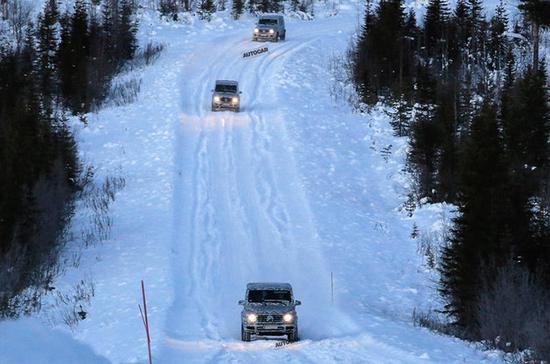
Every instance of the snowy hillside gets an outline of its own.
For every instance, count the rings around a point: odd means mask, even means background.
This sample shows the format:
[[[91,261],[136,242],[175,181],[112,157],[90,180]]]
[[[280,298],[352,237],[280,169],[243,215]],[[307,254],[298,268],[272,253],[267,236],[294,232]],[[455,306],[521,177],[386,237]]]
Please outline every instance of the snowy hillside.
[[[427,269],[411,235],[415,222],[423,232],[438,231],[442,215],[451,213],[446,206],[430,206],[409,217],[402,209],[409,183],[403,171],[407,141],[395,137],[382,109],[369,116],[354,114],[347,105],[333,102],[329,93],[331,83],[330,58],[345,51],[362,15],[360,5],[345,2],[336,16],[319,15],[313,22],[287,18],[287,40],[267,45],[269,53],[245,60],[240,54],[259,45],[250,41],[253,18],[233,22],[225,13],[210,22],[168,23],[157,20],[153,14],[143,13],[139,37],[143,43],[153,40],[167,47],[155,64],[126,76],[141,79],[141,91],[137,101],[127,106],[110,107],[88,116],[88,125],[74,123],[83,159],[98,167],[96,179],[114,175],[125,178],[126,186],[118,195],[112,207],[113,225],[110,239],[84,251],[77,268],[70,269],[55,283],[59,290],[68,289],[83,280],[94,282],[94,296],[86,309],[87,317],[71,332],[64,326],[62,310],[51,297],[39,317],[45,326],[24,322],[0,322],[0,363],[58,363],[79,362],[146,363],[147,356],[146,340],[137,305],[141,302],[139,280],[146,281],[154,363],[335,363],[501,363],[501,354],[481,351],[473,345],[412,326],[412,311],[438,307],[435,274]],[[240,341],[240,307],[236,302],[243,297],[246,283],[254,281],[289,281],[302,305],[298,308],[302,341],[276,349],[274,340]],[[210,93],[216,79],[237,79],[243,92],[241,113],[210,112]],[[72,225],[77,235],[90,218],[82,205]],[[29,357],[25,350],[40,351],[49,355]],[[334,275],[334,304],[331,300],[330,277]],[[52,357],[62,345],[68,353]]]

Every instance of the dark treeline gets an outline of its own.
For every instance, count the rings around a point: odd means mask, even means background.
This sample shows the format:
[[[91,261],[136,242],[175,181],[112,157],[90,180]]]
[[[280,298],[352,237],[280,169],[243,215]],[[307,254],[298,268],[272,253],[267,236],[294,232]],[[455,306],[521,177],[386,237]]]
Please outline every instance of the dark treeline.
[[[284,12],[285,8],[294,12],[299,11],[313,15],[314,11],[314,0],[233,0],[231,4],[231,14],[237,20],[245,11],[253,14],[260,13],[277,13]],[[227,4],[227,0],[160,0],[159,5],[159,9],[162,15],[167,16],[177,21],[179,12],[197,13],[201,19],[210,20],[214,12],[226,10]]]
[[[357,89],[364,102],[372,105],[380,101],[393,106],[392,124],[397,135],[410,137],[408,164],[416,180],[415,195],[417,201],[423,198],[431,202],[447,201],[458,205],[459,213],[441,261],[441,292],[447,301],[446,311],[453,320],[455,331],[468,338],[487,340],[507,350],[533,348],[548,359],[550,355],[550,221],[550,114],[546,63],[538,57],[540,32],[550,25],[550,2],[539,0],[519,1],[523,20],[512,25],[502,3],[488,19],[481,0],[458,0],[453,10],[446,0],[430,0],[423,21],[418,23],[413,12],[407,12],[400,0],[382,0],[375,6],[367,2],[364,24],[353,54],[353,74]]]
[[[47,289],[54,273],[61,235],[71,217],[75,194],[79,189],[80,166],[77,157],[76,146],[66,121],[68,113],[77,114],[85,113],[98,106],[106,96],[110,81],[125,61],[133,57],[136,45],[133,6],[128,0],[108,0],[89,3],[84,0],[76,0],[73,10],[60,14],[56,0],[48,0],[35,25],[30,19],[24,25],[24,37],[19,41],[8,33],[1,36],[6,42],[0,45],[0,316],[14,315],[37,306],[38,295],[27,296],[24,303],[19,294],[29,287]]]

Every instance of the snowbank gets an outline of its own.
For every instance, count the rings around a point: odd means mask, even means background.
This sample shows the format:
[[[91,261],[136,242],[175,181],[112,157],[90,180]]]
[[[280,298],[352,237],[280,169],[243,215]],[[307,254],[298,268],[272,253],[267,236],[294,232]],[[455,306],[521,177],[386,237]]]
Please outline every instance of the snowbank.
[[[36,364],[77,363],[84,364],[91,363],[95,364],[110,363],[106,358],[97,354],[88,346],[83,343],[76,340],[69,334],[60,330],[50,329],[39,322],[31,319],[23,319],[16,321],[8,321],[0,322],[0,363],[5,364]]]

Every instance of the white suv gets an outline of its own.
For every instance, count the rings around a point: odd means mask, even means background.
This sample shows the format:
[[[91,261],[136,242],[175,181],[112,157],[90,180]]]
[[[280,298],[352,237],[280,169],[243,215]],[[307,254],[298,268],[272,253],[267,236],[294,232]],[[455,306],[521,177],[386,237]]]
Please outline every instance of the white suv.
[[[240,97],[241,91],[239,91],[239,86],[237,81],[223,80],[216,80],[215,87],[212,91],[212,111],[231,110],[236,112],[240,112]]]

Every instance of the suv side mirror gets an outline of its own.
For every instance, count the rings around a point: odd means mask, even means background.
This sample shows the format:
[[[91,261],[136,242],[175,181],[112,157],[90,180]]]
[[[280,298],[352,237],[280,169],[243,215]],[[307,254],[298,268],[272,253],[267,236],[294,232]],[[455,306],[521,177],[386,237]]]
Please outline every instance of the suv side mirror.
[[[243,305],[247,302],[244,300],[239,300],[238,303],[239,305]]]
[[[242,91],[239,91],[239,94],[242,94]]]
[[[301,301],[299,300],[295,300],[295,302],[294,302],[296,306],[301,305]]]

